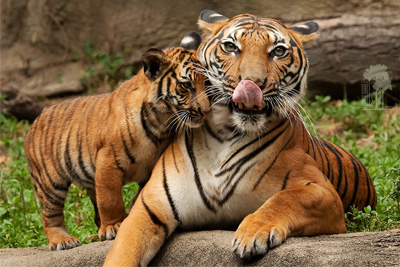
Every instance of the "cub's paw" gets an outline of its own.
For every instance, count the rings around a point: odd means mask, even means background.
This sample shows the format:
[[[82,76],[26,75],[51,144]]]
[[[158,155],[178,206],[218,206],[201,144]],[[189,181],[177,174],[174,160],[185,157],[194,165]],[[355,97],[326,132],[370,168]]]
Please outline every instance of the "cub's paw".
[[[64,237],[53,238],[53,240],[49,242],[49,250],[54,251],[65,250],[80,246],[81,244],[80,240],[75,237],[69,236],[62,236]]]
[[[279,246],[286,238],[287,234],[283,227],[281,227],[278,225],[270,223],[266,220],[262,218],[257,218],[257,215],[253,214],[247,216],[239,226],[235,234],[235,236],[232,242],[232,251],[242,259],[245,260],[251,260],[254,256],[263,255],[267,253],[269,249]]]
[[[102,241],[106,240],[110,240],[114,239],[116,235],[119,228],[120,228],[121,222],[119,222],[113,225],[102,225],[99,230],[98,233],[99,239]]]

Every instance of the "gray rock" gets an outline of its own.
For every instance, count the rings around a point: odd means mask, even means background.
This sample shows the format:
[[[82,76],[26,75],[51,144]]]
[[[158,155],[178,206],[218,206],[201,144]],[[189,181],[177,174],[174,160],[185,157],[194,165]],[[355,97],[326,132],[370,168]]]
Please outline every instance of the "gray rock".
[[[228,231],[207,231],[178,233],[171,236],[150,264],[152,266],[275,266],[360,266],[400,266],[400,229],[391,231],[344,234],[336,235],[308,237],[292,237],[280,246],[269,251],[267,255],[250,262],[242,262],[231,252],[230,245],[234,232]],[[11,266],[27,266],[31,267],[42,266],[101,266],[114,241],[106,241],[85,245],[71,250],[52,252],[45,248],[0,249],[0,266],[4,267]]]
[[[21,87],[21,91],[28,96],[37,97],[41,97],[57,95],[64,93],[78,93],[82,91],[83,87],[81,83],[82,76],[81,72],[83,71],[81,68],[80,64],[75,62],[76,63],[69,63],[64,65],[51,67],[45,70],[41,71],[32,77]]]

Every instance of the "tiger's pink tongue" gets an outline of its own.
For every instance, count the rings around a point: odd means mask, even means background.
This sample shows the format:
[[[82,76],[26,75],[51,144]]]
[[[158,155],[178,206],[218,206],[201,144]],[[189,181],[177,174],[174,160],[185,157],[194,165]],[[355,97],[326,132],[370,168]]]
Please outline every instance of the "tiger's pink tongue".
[[[241,106],[240,103],[244,104],[245,107],[249,109],[253,109],[255,107],[259,109],[261,108],[262,93],[260,88],[253,82],[249,80],[242,80],[236,87],[233,94],[232,99],[234,103],[239,104],[239,108]]]

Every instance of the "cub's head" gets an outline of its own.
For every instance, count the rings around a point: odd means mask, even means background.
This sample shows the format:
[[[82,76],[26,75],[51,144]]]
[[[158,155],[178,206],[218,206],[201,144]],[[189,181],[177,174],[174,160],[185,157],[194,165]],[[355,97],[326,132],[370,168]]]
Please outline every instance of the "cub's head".
[[[303,43],[315,39],[318,26],[315,22],[309,22],[303,25],[289,28],[277,20],[261,18],[248,14],[239,15],[229,19],[213,11],[207,10],[201,13],[199,20],[199,25],[203,32],[202,42],[199,48],[200,60],[208,71],[208,75],[215,91],[210,94],[216,96],[213,100],[230,107],[233,123],[243,131],[258,131],[263,129],[268,122],[289,116],[293,112],[300,98],[304,96],[306,89],[306,79],[308,67],[308,62],[302,49]]]
[[[152,84],[153,91],[156,92],[156,101],[163,101],[169,110],[174,113],[174,118],[169,122],[171,126],[179,127],[185,125],[192,127],[199,127],[202,123],[210,107],[210,103],[205,91],[205,82],[206,78],[200,71],[201,65],[195,51],[188,50],[182,47],[168,48],[163,51],[158,49],[150,49],[143,55],[142,59],[144,67],[143,71]]]

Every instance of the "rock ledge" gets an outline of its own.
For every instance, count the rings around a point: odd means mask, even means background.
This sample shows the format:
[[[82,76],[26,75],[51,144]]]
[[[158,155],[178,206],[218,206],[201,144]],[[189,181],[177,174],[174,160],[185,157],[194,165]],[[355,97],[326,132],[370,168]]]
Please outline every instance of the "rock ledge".
[[[400,266],[400,230],[382,232],[342,234],[338,235],[289,238],[285,243],[269,252],[266,256],[251,262],[243,262],[236,258],[230,249],[230,243],[234,233],[230,231],[211,231],[189,232],[174,234],[162,248],[150,265],[157,266],[293,266]],[[31,267],[42,266],[98,266],[102,264],[108,251],[112,245],[113,241],[97,242],[66,251],[51,252],[46,248],[0,249],[0,266],[27,266]]]

